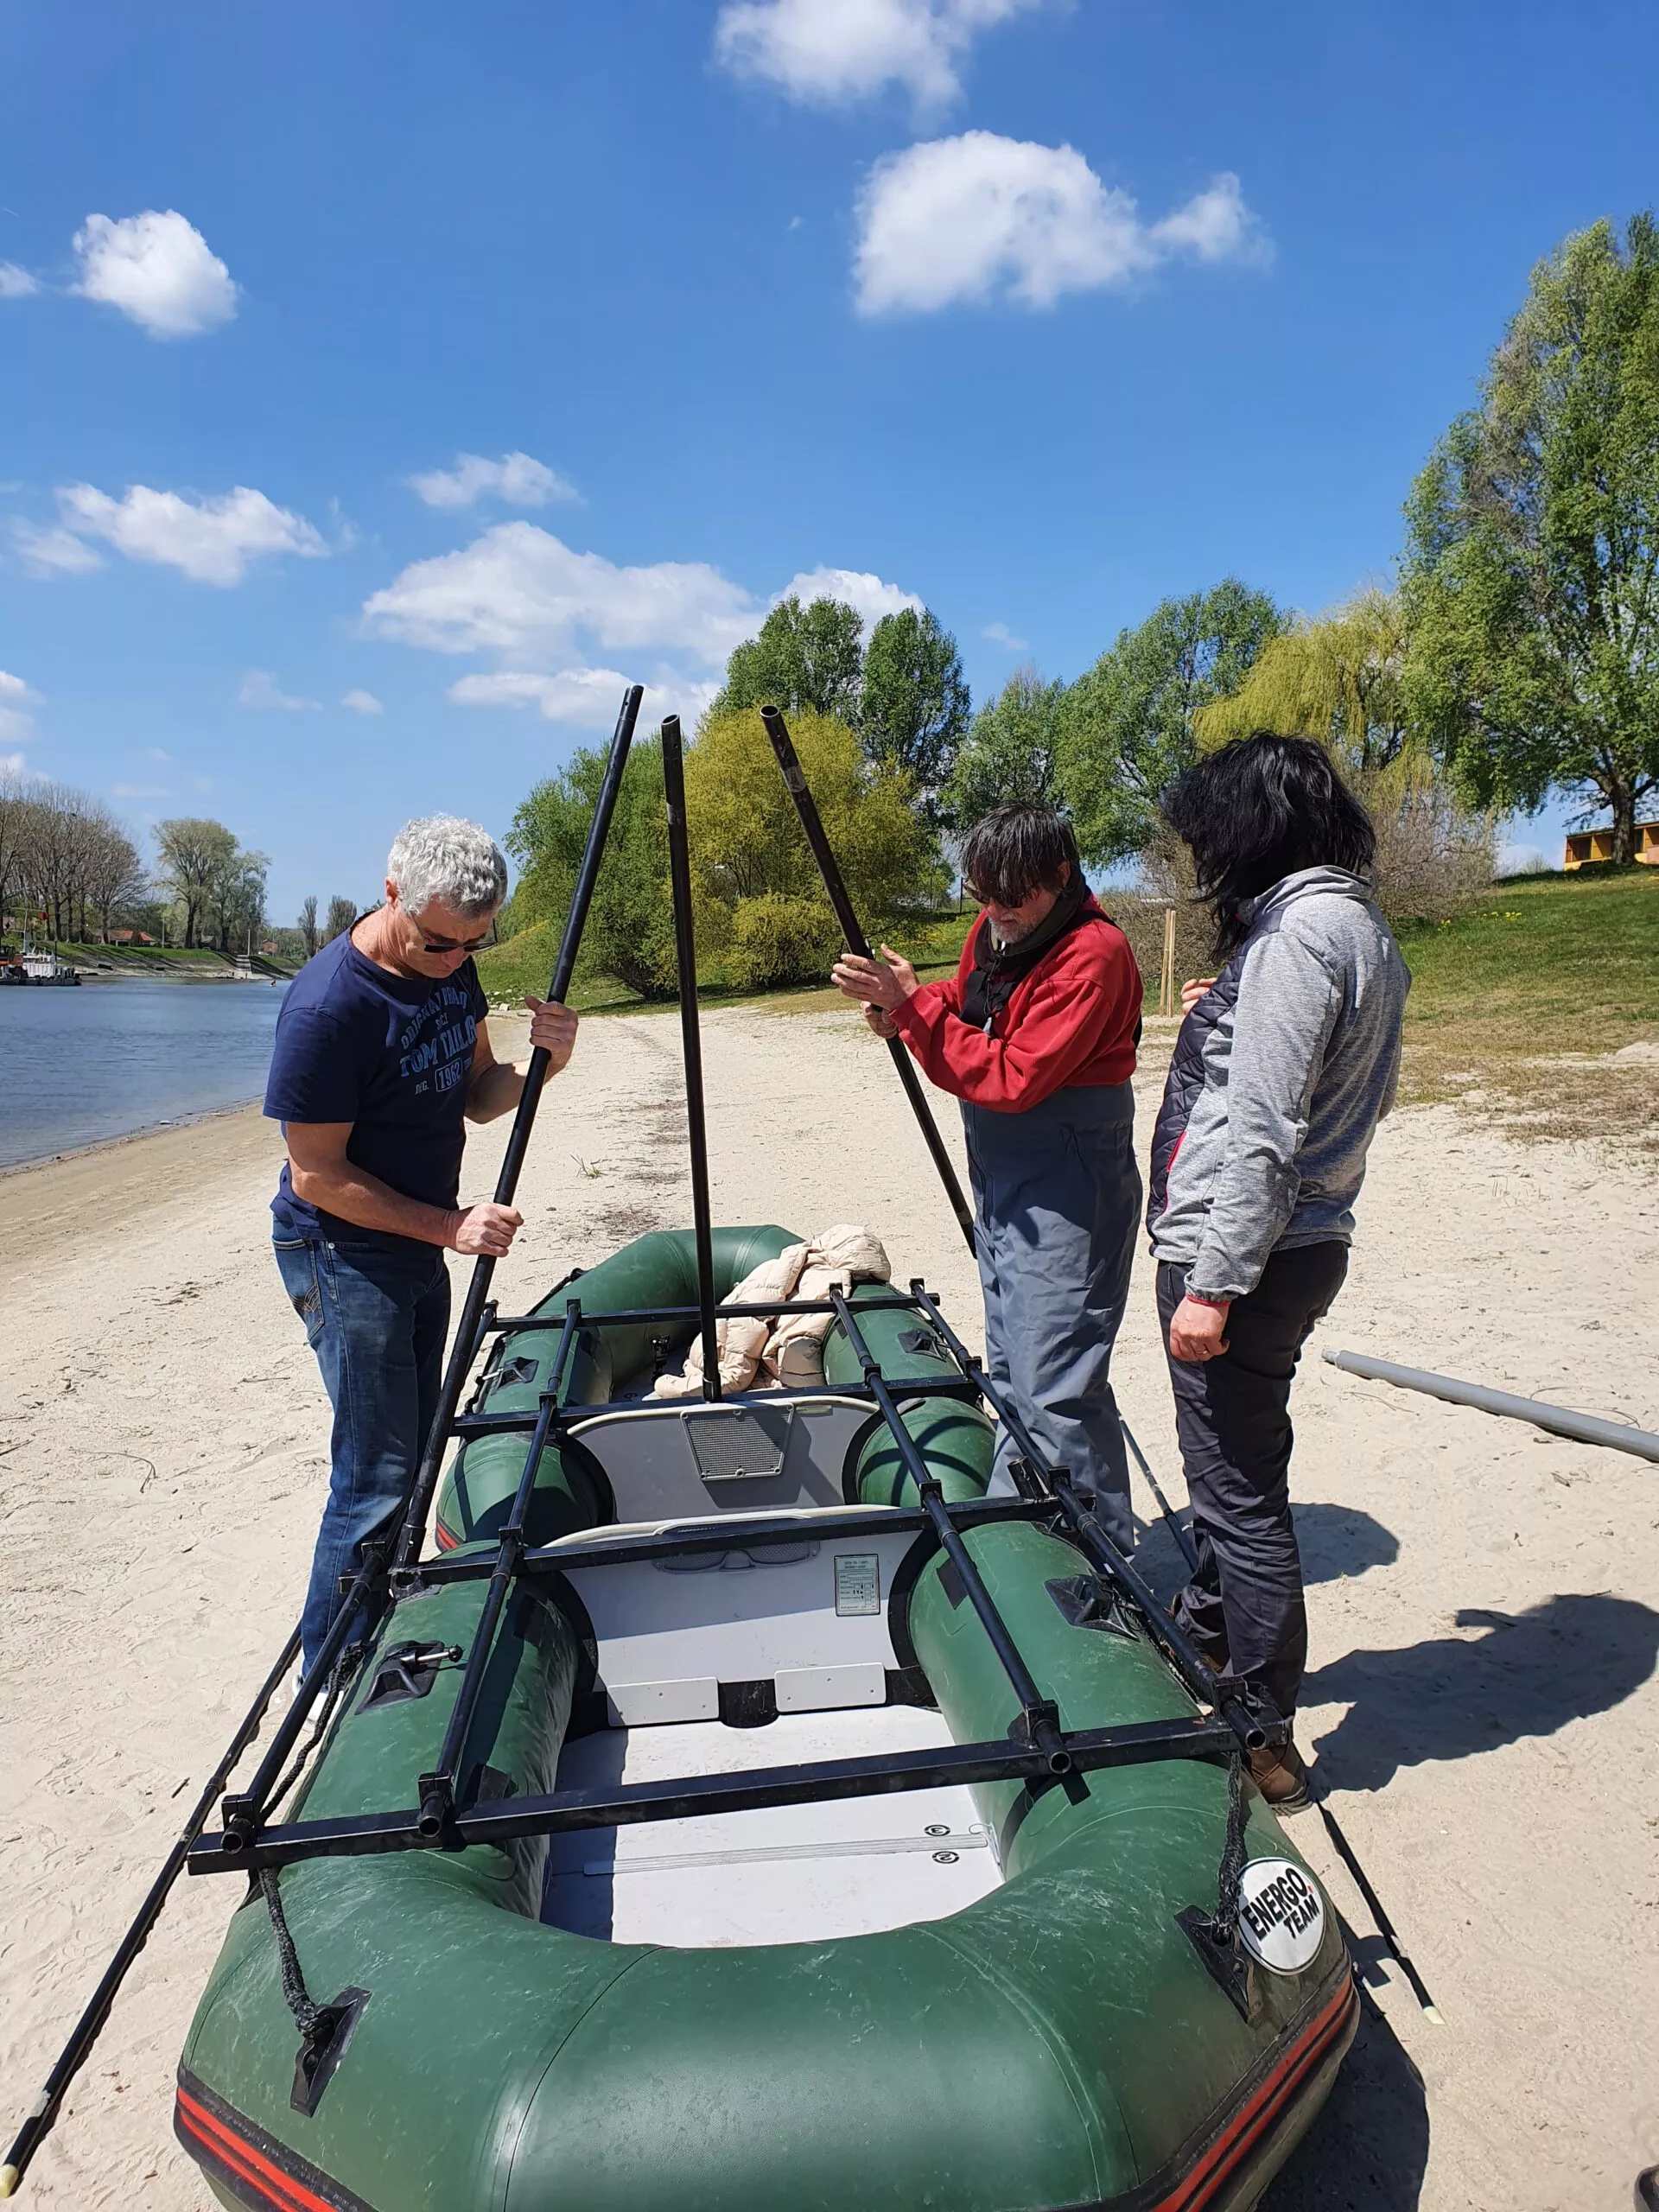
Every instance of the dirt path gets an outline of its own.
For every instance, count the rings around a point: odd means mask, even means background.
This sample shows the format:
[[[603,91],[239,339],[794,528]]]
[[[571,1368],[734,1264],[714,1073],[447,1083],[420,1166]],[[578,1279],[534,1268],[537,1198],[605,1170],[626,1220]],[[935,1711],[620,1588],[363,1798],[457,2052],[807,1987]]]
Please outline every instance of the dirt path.
[[[1303,1732],[1335,1790],[1333,1802],[1431,1985],[1447,2024],[1435,2031],[1387,1968],[1373,1968],[1377,2006],[1330,2108],[1270,2199],[1271,2212],[1624,2212],[1636,2169],[1659,2157],[1659,1916],[1658,1470],[1342,1376],[1311,1358],[1298,1391],[1294,1491],[1312,1588],[1313,1664]],[[10,1555],[3,1684],[7,1813],[0,1828],[0,2123],[9,2134],[296,1610],[324,1484],[325,1415],[316,1373],[265,1250],[276,1137],[256,1116],[238,1115],[0,1179],[0,1510]],[[1520,1147],[1441,1108],[1402,1113],[1379,1139],[1350,1283],[1321,1338],[1655,1426],[1659,1420],[1659,1196],[1646,1173],[1567,1145]],[[963,1327],[977,1313],[970,1268],[882,1054],[847,1016],[741,1009],[712,1016],[706,1034],[715,1217],[817,1230],[838,1218],[879,1225],[902,1273],[925,1272]],[[551,1090],[522,1195],[527,1226],[499,1281],[503,1298],[528,1300],[565,1268],[687,1211],[674,1020],[645,1017],[589,1023],[574,1067]],[[217,1884],[184,1882],[29,2186],[41,2205],[200,2212],[206,2196],[168,2133],[171,2070],[230,1904]],[[1125,1412],[1168,1488],[1180,1494],[1167,1390],[1145,1281],[1138,1285],[1117,1368]],[[1297,1834],[1364,1939],[1371,1926],[1311,1815]],[[503,1133],[474,1141],[467,1188],[487,1189]],[[1144,1556],[1167,1585],[1173,1551],[1157,1530]]]

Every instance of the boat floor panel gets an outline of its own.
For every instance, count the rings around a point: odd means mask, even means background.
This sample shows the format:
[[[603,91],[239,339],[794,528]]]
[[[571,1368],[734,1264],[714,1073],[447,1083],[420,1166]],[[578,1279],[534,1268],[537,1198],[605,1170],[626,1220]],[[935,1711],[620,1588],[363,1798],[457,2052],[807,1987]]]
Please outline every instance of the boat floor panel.
[[[557,1835],[552,1839],[541,1916],[545,1923],[601,1940],[695,1948],[828,1940],[947,1917],[996,1888],[1001,1878],[969,1790],[947,1788]],[[561,1789],[942,1747],[952,1740],[941,1715],[916,1707],[894,1706],[782,1715],[766,1727],[738,1730],[714,1721],[601,1731],[567,1745],[557,1772]]]

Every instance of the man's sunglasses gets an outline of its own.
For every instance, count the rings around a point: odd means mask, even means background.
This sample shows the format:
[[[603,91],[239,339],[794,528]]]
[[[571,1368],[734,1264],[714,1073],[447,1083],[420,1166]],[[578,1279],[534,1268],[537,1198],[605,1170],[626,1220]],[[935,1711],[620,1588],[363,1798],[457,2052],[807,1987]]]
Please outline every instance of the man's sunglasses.
[[[423,952],[429,955],[442,956],[461,952],[471,955],[484,946],[489,939],[493,931],[487,930],[475,938],[463,940],[454,940],[443,938],[428,938],[423,934],[422,945]]]

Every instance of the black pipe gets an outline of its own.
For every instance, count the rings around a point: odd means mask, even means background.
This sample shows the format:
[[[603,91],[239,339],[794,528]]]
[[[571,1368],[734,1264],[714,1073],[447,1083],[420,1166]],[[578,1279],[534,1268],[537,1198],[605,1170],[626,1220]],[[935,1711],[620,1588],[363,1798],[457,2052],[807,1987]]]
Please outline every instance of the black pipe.
[[[1003,1739],[772,1768],[569,1789],[549,1796],[493,1800],[456,1813],[450,1831],[455,1848],[501,1844],[518,1836],[576,1832],[1001,1780],[1023,1780],[1040,1787],[1052,1777],[1049,1758],[1027,1743]],[[346,1815],[272,1827],[260,1834],[250,1859],[225,1859],[213,1834],[201,1839],[188,1862],[192,1876],[277,1867],[316,1858],[384,1854],[426,1847],[414,1812],[404,1810]],[[1168,1760],[1224,1757],[1232,1738],[1221,1723],[1195,1715],[1072,1732],[1065,1738],[1074,1771],[1087,1772]]]
[[[765,728],[849,950],[860,957],[875,957],[855,910],[781,713],[773,706],[760,709]],[[976,1250],[974,1215],[938,1130],[907,1049],[897,1038],[885,1040],[907,1099],[970,1251]]]
[[[15,2138],[0,2173],[0,2198],[14,2194],[41,2142],[51,2131],[67,2092],[88,2056],[124,1980],[159,1917],[172,1887],[232,1769],[257,1731],[269,1701],[289,1672],[300,1646],[300,1630],[296,1624],[226,1750],[210,1775],[183,1827],[47,2078],[42,2092]]]
[[[1197,1549],[1160,1484],[1127,1421],[1120,1416],[1120,1426],[1127,1443],[1152,1491],[1160,1512],[1186,1562],[1190,1573],[1198,1574],[1199,1564]]]
[[[465,1377],[475,1353],[495,1262],[489,1255],[478,1257],[456,1330],[438,1404],[397,1546],[396,1565],[405,1566],[419,1556],[425,1535],[427,1519]],[[593,820],[573,893],[547,997],[561,1004],[568,995],[643,696],[643,687],[636,683],[626,689]],[[547,1052],[533,1049],[493,1195],[497,1205],[512,1205],[550,1063]]]
[[[772,1301],[721,1305],[719,1310],[722,1318],[775,1319],[795,1314],[833,1314],[834,1309],[830,1300],[786,1300]],[[677,1306],[585,1314],[586,1326],[595,1327],[700,1319],[700,1306]],[[491,1320],[490,1331],[499,1333],[545,1330],[553,1325],[557,1316],[545,1313]],[[912,1310],[915,1300],[906,1294],[860,1298],[861,1311]]]
[[[1259,1749],[1265,1742],[1265,1732],[1236,1698],[1219,1698],[1215,1677],[1198,1650],[1159,1602],[1154,1592],[1078,1501],[1064,1471],[1049,1467],[1024,1421],[950,1325],[920,1281],[912,1282],[912,1293],[950,1350],[979,1388],[1020,1449],[1033,1481],[1053,1498],[1073,1535],[1095,1565],[1130,1597],[1150,1633],[1163,1648],[1186,1688],[1201,1702],[1213,1706],[1246,1749]]]
[[[1056,1776],[1070,1771],[1072,1764],[1058,1725],[1056,1702],[1043,1697],[957,1529],[944,1501],[942,1489],[904,1425],[897,1406],[842,1294],[831,1292],[839,1324],[860,1365],[942,1548],[954,1567],[1020,1707],[1028,1741],[1046,1757],[1049,1771]]]
[[[451,1711],[436,1767],[419,1777],[420,1827],[434,1842],[442,1836],[454,1807],[458,1777],[483,1687],[498,1624],[524,1548],[524,1528],[532,1494],[550,1431],[559,1418],[559,1394],[563,1385],[569,1357],[581,1325],[579,1306],[573,1301],[567,1308],[560,1342],[510,1511],[502,1530],[486,1593],[454,1705]]]
[[[686,1103],[702,1356],[702,1389],[705,1399],[718,1400],[721,1395],[705,1112],[681,729],[678,716],[669,715],[662,726],[663,761]]]

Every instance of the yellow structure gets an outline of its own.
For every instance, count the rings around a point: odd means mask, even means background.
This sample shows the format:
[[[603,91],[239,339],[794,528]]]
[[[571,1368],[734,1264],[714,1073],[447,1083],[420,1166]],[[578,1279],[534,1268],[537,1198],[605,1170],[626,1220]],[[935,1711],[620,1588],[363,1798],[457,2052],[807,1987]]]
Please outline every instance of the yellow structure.
[[[1613,832],[1606,828],[1568,834],[1561,867],[1566,871],[1573,871],[1590,862],[1610,861],[1612,857]],[[1635,825],[1635,859],[1640,863],[1659,866],[1659,820]]]

